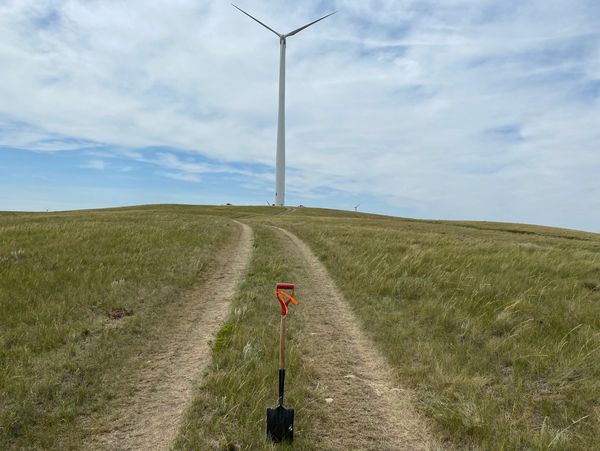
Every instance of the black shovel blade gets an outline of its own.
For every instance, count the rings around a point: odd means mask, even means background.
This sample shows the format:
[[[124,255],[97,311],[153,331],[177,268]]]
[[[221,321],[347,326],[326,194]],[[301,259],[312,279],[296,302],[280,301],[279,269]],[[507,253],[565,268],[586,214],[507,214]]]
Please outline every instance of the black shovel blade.
[[[267,408],[267,439],[271,440],[272,442],[293,441],[294,408],[289,408],[287,409],[282,406],[278,406],[277,408]]]

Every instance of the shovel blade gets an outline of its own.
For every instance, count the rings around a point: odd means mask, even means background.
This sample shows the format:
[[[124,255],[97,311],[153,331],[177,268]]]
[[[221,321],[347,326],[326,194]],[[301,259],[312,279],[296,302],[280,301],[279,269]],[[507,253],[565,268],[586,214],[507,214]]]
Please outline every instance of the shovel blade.
[[[277,408],[267,408],[267,439],[277,443],[279,442],[286,441],[290,442],[293,441],[294,408],[289,408],[287,409],[282,406],[278,406]]]

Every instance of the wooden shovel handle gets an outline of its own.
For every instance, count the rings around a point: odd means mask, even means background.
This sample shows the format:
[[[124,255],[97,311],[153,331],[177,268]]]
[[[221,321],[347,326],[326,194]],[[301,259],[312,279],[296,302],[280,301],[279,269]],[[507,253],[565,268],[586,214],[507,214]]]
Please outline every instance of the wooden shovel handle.
[[[286,322],[286,316],[281,315],[280,334],[280,352],[279,365],[279,369],[285,369],[285,344]]]

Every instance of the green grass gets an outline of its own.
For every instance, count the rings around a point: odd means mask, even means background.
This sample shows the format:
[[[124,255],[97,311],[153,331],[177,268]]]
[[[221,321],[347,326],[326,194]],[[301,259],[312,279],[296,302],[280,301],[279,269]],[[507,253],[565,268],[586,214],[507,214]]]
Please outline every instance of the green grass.
[[[274,446],[266,442],[266,406],[276,406],[277,398],[279,323],[279,308],[274,293],[274,286],[277,281],[294,280],[296,272],[302,269],[291,267],[272,231],[262,226],[256,226],[255,232],[254,256],[246,278],[233,302],[230,320],[221,327],[213,345],[213,362],[203,383],[196,391],[193,406],[187,413],[185,421],[174,448],[189,450],[222,449],[237,449],[252,450],[288,448],[284,446]],[[288,319],[286,355],[287,372],[286,379],[286,405],[295,407],[295,437],[293,449],[319,449],[317,437],[313,435],[311,425],[319,419],[316,397],[310,388],[315,386],[314,375],[302,362],[301,353],[302,322],[296,319],[293,306]]]
[[[513,449],[524,448],[593,449],[600,433],[600,235],[532,226],[483,223],[450,223],[385,219],[308,218],[291,215],[277,218],[277,223],[290,229],[310,244],[338,283],[367,331],[398,372],[399,381],[418,389],[421,409],[436,420],[441,432],[458,445],[486,449]]]
[[[106,408],[108,402],[123,389],[121,376],[129,359],[144,354],[152,340],[159,340],[165,323],[170,302],[177,298],[180,292],[200,280],[210,267],[214,256],[236,226],[220,218],[203,215],[201,210],[144,209],[43,214],[0,214],[0,449],[21,448],[79,448],[83,432],[81,418]],[[111,320],[108,314],[119,308],[129,310],[133,315]]]
[[[81,421],[107,409],[112,399],[124,392],[123,377],[128,362],[144,353],[168,326],[168,305],[209,270],[215,251],[222,247],[233,228],[229,217],[252,223],[257,237],[250,271],[234,301],[229,321],[221,328],[213,344],[213,362],[186,418],[175,445],[176,449],[210,449],[215,448],[270,449],[264,440],[265,406],[276,404],[278,322],[272,284],[279,280],[293,280],[302,268],[290,266],[271,231],[260,224],[274,224],[291,230],[308,243],[329,270],[370,337],[396,370],[398,382],[416,389],[419,409],[436,421],[438,433],[460,449],[597,449],[600,421],[600,235],[561,229],[515,224],[411,220],[331,210],[244,207],[143,206],[130,208],[50,214],[0,214],[0,448],[80,448],[85,432]],[[304,331],[291,312],[289,335],[289,403],[297,409],[297,449],[319,449],[320,443],[311,431],[321,415],[312,390],[316,378],[302,360],[299,344]],[[116,307],[132,310],[134,315],[111,321],[107,315]]]

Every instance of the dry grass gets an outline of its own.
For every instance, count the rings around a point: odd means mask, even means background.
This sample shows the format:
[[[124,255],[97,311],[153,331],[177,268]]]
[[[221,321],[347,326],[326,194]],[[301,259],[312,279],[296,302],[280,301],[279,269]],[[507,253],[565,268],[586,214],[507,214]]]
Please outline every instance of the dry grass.
[[[600,290],[600,235],[531,226],[468,223],[458,224],[376,218],[363,219],[313,218],[296,214],[277,218],[277,224],[288,228],[308,242],[332,274],[364,326],[398,372],[398,379],[417,388],[422,409],[437,421],[442,433],[457,445],[486,449],[547,448],[592,449],[600,433],[597,409],[600,399]]]
[[[79,421],[125,390],[120,379],[128,360],[161,338],[165,307],[203,273],[227,238],[229,217],[286,227],[308,243],[328,269],[365,329],[392,366],[398,383],[415,387],[420,409],[436,422],[439,433],[455,446],[479,449],[594,449],[600,432],[600,235],[549,228],[509,224],[404,220],[328,210],[231,207],[147,206],[138,208],[56,214],[0,216],[0,448],[76,448],[83,442]],[[276,402],[277,332],[272,286],[275,281],[295,277],[297,269],[281,254],[268,230],[257,225],[254,262],[234,303],[230,321],[223,328],[214,345],[213,364],[195,399],[175,447],[182,449],[206,449],[240,445],[250,450],[270,447],[264,441],[264,407]],[[304,327],[298,321],[290,330],[290,404],[296,406],[299,422],[296,449],[315,449],[319,443],[311,425],[320,420],[314,393],[315,375],[305,363],[298,345]],[[108,316],[115,311],[133,313],[114,320]]]
[[[167,210],[152,209],[144,211],[119,210],[52,214],[1,214],[0,220],[0,449],[21,448],[78,449],[82,440],[81,418],[103,408],[108,400],[125,390],[120,377],[128,359],[143,353],[160,338],[164,313],[181,291],[200,279],[210,266],[216,251],[222,247],[234,226],[219,218],[198,215],[199,211],[179,211],[176,215]]]

